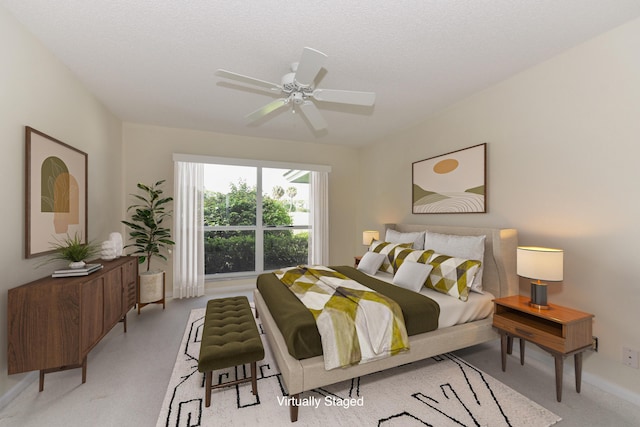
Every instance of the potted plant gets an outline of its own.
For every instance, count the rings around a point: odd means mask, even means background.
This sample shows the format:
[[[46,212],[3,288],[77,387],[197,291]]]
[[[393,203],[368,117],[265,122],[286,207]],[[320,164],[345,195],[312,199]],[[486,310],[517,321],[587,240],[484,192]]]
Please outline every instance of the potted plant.
[[[152,185],[136,184],[141,194],[131,194],[140,202],[128,207],[127,212],[134,211],[129,221],[121,221],[130,229],[129,236],[133,243],[127,244],[124,248],[132,247],[136,250],[130,255],[137,255],[139,264],[146,264],[146,270],[139,274],[138,303],[138,314],[142,306],[153,303],[162,303],[164,308],[165,304],[164,289],[165,275],[164,271],[150,270],[152,257],[157,257],[167,261],[167,257],[162,252],[175,244],[171,239],[171,230],[163,225],[163,221],[171,216],[172,211],[167,209],[167,204],[172,201],[173,197],[164,197],[161,187],[165,180],[161,180]]]
[[[85,261],[94,256],[99,252],[99,248],[94,243],[82,243],[82,237],[75,233],[72,238],[68,233],[65,238],[55,240],[57,241],[50,244],[54,251],[49,258],[47,262],[50,262],[56,260],[64,260],[69,262],[69,268],[81,268],[85,266]]]

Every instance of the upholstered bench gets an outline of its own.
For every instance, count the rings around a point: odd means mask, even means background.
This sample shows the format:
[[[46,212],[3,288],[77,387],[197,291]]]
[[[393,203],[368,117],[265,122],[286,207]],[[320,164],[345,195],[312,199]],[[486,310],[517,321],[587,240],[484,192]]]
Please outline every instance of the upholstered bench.
[[[198,371],[205,373],[205,406],[209,408],[211,400],[211,390],[215,388],[224,387],[250,381],[252,382],[252,393],[257,396],[256,362],[264,358],[264,349],[248,299],[243,296],[209,300],[207,304],[201,342],[198,364]],[[227,382],[212,386],[212,371],[246,364],[251,363],[251,377]]]

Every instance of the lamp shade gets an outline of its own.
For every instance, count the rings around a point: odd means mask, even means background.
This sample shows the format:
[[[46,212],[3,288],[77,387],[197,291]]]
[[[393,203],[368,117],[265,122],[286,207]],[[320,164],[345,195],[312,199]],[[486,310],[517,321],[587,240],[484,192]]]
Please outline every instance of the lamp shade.
[[[563,250],[559,249],[536,247],[517,247],[517,273],[519,276],[537,280],[556,281],[563,281]]]
[[[362,244],[367,246],[371,245],[372,241],[374,240],[378,240],[379,238],[379,233],[378,231],[366,230],[368,231],[363,231],[362,238]]]

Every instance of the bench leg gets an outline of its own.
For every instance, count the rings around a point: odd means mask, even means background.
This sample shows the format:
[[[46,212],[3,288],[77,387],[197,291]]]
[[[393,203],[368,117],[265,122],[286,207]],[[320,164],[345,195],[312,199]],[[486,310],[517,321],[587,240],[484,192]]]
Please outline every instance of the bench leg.
[[[257,395],[257,385],[256,370],[257,372],[256,366],[256,362],[252,362],[251,365],[252,391],[253,395]]]
[[[212,371],[209,371],[205,373],[205,407],[209,407],[211,402],[211,398],[212,378]]]

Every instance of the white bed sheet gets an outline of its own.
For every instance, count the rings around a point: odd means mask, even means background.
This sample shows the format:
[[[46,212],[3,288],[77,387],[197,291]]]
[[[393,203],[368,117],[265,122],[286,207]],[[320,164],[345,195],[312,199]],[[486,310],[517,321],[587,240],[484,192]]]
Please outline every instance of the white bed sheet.
[[[438,329],[486,318],[492,314],[493,310],[493,300],[495,296],[486,291],[482,294],[474,292],[470,292],[468,300],[465,302],[451,296],[423,287],[420,293],[432,299],[438,303],[440,307],[440,313],[438,323]],[[379,271],[372,277],[391,283],[393,282],[393,274]]]

